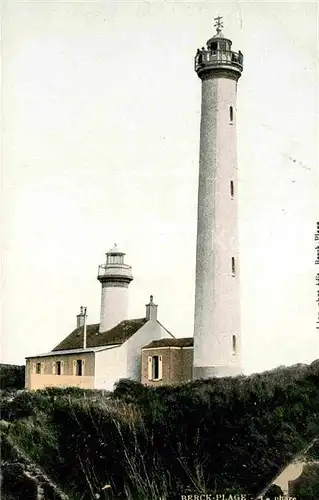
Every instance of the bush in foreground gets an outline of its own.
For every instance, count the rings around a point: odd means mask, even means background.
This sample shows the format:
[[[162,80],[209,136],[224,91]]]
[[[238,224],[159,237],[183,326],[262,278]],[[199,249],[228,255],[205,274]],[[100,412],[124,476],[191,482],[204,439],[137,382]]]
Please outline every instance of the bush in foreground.
[[[127,380],[119,383],[112,394],[55,389],[30,393],[16,403],[8,418],[20,415],[19,421],[11,421],[8,433],[12,439],[28,452],[31,459],[41,464],[54,480],[72,498],[90,499],[99,493],[100,499],[109,498],[143,500],[159,498],[173,499],[187,492],[198,493],[245,493],[252,498],[269,483],[271,479],[319,434],[319,362],[307,366],[303,365],[245,377],[196,381],[175,387],[149,388]]]

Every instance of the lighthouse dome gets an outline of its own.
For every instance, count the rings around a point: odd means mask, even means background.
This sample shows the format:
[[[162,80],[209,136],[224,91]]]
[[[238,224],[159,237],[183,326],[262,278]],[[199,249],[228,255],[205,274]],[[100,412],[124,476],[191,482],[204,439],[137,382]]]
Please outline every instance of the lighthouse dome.
[[[221,32],[216,32],[216,34],[211,38],[225,38],[224,34],[220,31]]]
[[[116,243],[114,243],[113,247],[106,253],[109,255],[125,255],[125,252],[122,251]]]
[[[211,38],[207,41],[207,46],[208,50],[213,50],[231,51],[232,41],[224,36],[222,32],[218,32]]]

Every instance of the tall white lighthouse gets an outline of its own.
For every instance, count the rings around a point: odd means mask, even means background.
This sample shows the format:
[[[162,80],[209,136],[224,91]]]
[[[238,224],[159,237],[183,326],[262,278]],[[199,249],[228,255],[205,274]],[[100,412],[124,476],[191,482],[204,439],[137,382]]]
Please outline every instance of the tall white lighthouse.
[[[236,105],[237,83],[243,69],[243,54],[231,51],[232,41],[223,36],[221,17],[215,19],[216,34],[207,41],[207,48],[198,49],[195,59],[195,70],[202,82],[198,203],[195,303],[193,379],[214,377],[233,376],[241,373],[240,300],[239,275],[237,161],[236,144]]]
[[[133,279],[131,266],[124,263],[124,258],[125,254],[114,243],[114,247],[106,254],[106,263],[99,266],[98,271],[98,279],[102,284],[101,297],[100,324],[99,331],[102,332],[109,330],[122,321],[128,319],[128,288],[130,283]]]

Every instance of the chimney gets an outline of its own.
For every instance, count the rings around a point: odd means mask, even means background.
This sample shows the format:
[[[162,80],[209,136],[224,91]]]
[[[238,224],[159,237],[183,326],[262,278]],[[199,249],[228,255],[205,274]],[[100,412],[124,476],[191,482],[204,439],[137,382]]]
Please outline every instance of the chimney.
[[[151,321],[156,321],[157,319],[157,305],[153,303],[153,295],[151,295],[149,304],[146,305],[146,318]]]
[[[87,307],[84,307],[84,317],[83,334],[83,349],[86,349],[87,345],[87,313]]]
[[[84,325],[84,320],[85,318],[84,309],[82,305],[80,309],[80,314],[79,314],[76,316],[77,320],[77,328],[85,326]]]

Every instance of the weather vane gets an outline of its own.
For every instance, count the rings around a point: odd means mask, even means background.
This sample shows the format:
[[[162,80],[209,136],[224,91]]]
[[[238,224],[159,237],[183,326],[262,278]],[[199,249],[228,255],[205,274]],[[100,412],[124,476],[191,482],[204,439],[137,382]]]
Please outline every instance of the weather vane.
[[[214,19],[215,22],[214,27],[216,27],[217,34],[218,32],[219,34],[224,26],[223,25],[223,20],[222,22],[223,17],[219,16],[215,18]]]

